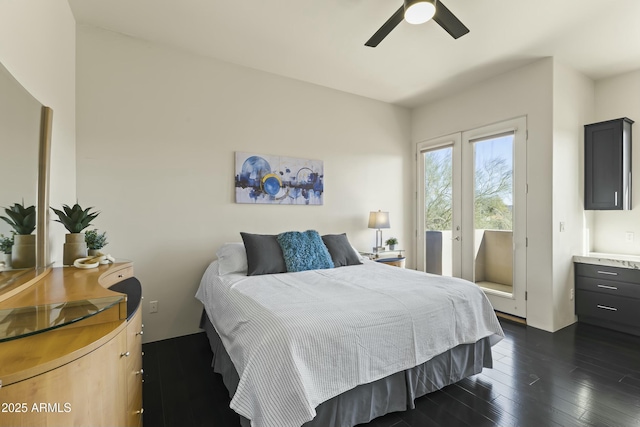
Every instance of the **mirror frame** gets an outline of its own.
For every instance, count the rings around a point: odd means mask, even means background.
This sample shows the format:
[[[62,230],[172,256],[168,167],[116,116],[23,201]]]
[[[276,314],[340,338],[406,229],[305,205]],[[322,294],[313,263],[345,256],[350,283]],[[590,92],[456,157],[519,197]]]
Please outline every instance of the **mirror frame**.
[[[42,106],[41,113],[40,138],[39,145],[37,203],[36,254],[36,274],[40,274],[50,265],[49,254],[48,223],[50,180],[51,138],[53,111],[50,107]]]
[[[51,263],[49,257],[49,237],[48,232],[49,212],[50,169],[51,147],[51,140],[53,111],[50,107],[42,106],[41,111],[38,156],[37,201],[36,242],[36,266],[32,269],[27,269],[17,274],[4,283],[0,283],[0,287],[6,286],[0,292],[0,301],[4,301],[38,282],[51,271]]]

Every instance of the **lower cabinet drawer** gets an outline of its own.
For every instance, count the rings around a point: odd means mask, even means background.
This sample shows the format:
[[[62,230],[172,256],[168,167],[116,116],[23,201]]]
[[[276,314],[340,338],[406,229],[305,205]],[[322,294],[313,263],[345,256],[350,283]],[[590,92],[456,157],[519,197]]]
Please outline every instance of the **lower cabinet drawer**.
[[[640,284],[620,282],[598,278],[585,277],[581,276],[576,276],[575,281],[576,289],[580,289],[582,290],[602,293],[614,296],[628,297],[640,299]]]
[[[640,327],[640,299],[622,297],[600,293],[580,290],[576,294],[576,314],[579,316],[586,316],[607,321],[636,326]]]
[[[590,264],[575,263],[575,272],[576,276],[582,276],[632,283],[640,283],[640,270],[628,268],[622,268],[605,266]]]

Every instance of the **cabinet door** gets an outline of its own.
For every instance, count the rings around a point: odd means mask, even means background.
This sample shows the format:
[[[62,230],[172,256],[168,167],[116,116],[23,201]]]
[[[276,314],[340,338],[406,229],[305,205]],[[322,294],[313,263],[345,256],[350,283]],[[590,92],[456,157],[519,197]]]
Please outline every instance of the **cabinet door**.
[[[122,373],[124,365],[121,354],[126,345],[126,337],[123,331],[104,345],[90,353],[72,362],[38,376],[0,388],[0,401],[14,406],[6,406],[7,411],[0,414],[0,425],[20,427],[33,426],[63,427],[76,426],[121,426],[125,424],[126,386]]]
[[[622,210],[631,208],[630,176],[631,170],[631,121],[627,119],[619,119],[585,126],[585,210]]]

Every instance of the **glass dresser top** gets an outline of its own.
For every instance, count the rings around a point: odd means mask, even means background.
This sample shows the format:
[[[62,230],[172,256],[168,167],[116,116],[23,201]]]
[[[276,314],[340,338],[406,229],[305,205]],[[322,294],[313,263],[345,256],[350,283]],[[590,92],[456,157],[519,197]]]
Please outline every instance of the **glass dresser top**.
[[[39,306],[31,306],[0,309],[0,342],[7,341],[32,335],[68,325],[95,315],[116,305],[125,300],[126,295],[114,295],[82,300],[53,303]]]

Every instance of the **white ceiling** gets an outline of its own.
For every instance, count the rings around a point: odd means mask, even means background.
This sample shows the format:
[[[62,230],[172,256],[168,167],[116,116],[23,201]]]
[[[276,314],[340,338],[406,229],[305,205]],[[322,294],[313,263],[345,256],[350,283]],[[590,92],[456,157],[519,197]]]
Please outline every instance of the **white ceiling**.
[[[433,21],[415,27],[403,21],[377,48],[364,47],[364,43],[403,3],[399,0],[68,0],[78,24],[88,24],[237,64],[403,106],[414,107],[543,57],[552,56],[595,80],[640,68],[640,0],[444,0],[444,4],[470,29],[470,33],[455,41]]]

